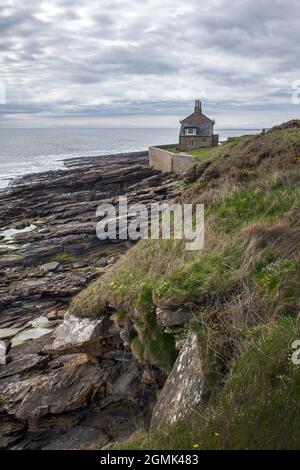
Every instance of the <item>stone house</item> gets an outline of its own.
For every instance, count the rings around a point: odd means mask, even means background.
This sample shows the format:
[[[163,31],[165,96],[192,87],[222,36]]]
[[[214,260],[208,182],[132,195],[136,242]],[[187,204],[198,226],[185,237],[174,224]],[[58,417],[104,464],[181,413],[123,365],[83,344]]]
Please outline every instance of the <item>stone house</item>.
[[[218,135],[213,133],[213,129],[215,121],[210,119],[202,113],[201,101],[195,100],[194,112],[190,115],[184,119],[180,121],[181,125],[179,139],[179,150],[184,151],[206,147],[212,147],[218,145]]]

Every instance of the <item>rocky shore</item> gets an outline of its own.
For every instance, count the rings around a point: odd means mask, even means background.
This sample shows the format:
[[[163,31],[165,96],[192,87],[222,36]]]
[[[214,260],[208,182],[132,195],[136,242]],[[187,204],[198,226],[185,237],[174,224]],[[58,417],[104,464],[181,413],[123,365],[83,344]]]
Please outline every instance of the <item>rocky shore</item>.
[[[137,153],[69,160],[65,162],[66,169],[31,175],[17,179],[12,187],[0,191],[0,336],[1,343],[0,390],[0,447],[16,449],[60,449],[103,448],[115,440],[129,435],[142,423],[147,424],[159,384],[160,377],[150,377],[134,359],[121,338],[113,320],[109,317],[95,320],[68,318],[67,311],[71,299],[87,285],[105,273],[119,257],[130,248],[132,242],[124,241],[115,242],[99,240],[96,235],[96,210],[99,204],[108,202],[117,205],[119,195],[128,195],[128,203],[140,202],[147,204],[176,196],[176,184],[170,175],[162,175],[149,167],[146,151]],[[66,315],[67,321],[61,322]]]

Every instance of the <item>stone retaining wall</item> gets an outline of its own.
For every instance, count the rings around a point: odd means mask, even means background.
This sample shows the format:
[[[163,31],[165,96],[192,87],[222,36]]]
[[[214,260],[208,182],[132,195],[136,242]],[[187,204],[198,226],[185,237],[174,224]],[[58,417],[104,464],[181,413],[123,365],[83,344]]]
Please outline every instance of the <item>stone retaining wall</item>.
[[[165,149],[166,146],[162,146],[160,147],[149,147],[149,165],[153,168],[164,173],[172,172],[179,175],[185,174],[184,173],[196,164],[196,160],[194,157],[187,155],[182,155],[173,153]]]

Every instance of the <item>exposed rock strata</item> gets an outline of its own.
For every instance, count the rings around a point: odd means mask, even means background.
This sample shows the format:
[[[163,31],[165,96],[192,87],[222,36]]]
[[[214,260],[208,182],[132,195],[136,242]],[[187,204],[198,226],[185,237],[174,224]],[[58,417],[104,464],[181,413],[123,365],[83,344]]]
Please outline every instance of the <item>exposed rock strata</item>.
[[[59,317],[66,311],[71,298],[79,292],[90,282],[103,274],[112,262],[130,246],[129,242],[121,241],[117,244],[99,240],[96,235],[96,209],[102,202],[116,204],[120,195],[127,195],[129,204],[136,202],[147,204],[167,198],[174,192],[172,179],[168,176],[163,176],[146,166],[146,157],[144,153],[106,157],[96,157],[72,161],[67,164],[72,168],[65,171],[56,171],[24,177],[20,179],[8,190],[0,192],[0,230],[23,227],[30,224],[35,224],[37,228],[32,231],[16,234],[10,243],[0,238],[0,328],[9,327],[24,327],[28,320],[53,312],[60,312]]]
[[[0,369],[0,446],[4,448],[100,448],[114,439],[129,436],[142,421],[147,420],[157,392],[155,370],[147,375],[124,344],[110,317],[111,312],[96,320],[81,320],[70,317],[60,326],[71,299],[90,282],[100,276],[131,246],[130,242],[113,243],[100,241],[96,236],[96,208],[103,202],[117,204],[119,195],[127,194],[129,204],[136,202],[150,203],[173,197],[176,192],[172,178],[167,175],[161,175],[148,167],[145,153],[69,160],[67,170],[27,176],[18,180],[14,186],[0,193],[0,231],[34,225],[34,230],[17,234],[10,242],[0,238],[0,330],[3,334],[2,339],[9,338],[13,341],[16,336],[47,325],[45,333],[57,327],[53,337],[51,333],[11,348],[11,362]]]

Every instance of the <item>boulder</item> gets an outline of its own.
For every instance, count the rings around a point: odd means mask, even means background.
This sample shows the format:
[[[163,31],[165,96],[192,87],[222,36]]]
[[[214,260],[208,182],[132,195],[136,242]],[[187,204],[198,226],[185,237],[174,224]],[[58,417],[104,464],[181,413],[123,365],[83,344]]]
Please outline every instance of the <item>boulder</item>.
[[[54,354],[82,352],[83,351],[98,356],[110,349],[110,345],[115,344],[114,337],[111,335],[110,330],[112,323],[108,317],[103,317],[99,319],[95,320],[87,318],[79,318],[70,314],[54,332],[54,341],[45,351]]]
[[[195,333],[189,332],[184,345],[181,350],[170,374],[167,379],[163,388],[160,393],[152,414],[151,425],[152,429],[162,428],[177,421],[187,416],[202,400],[204,385],[204,377],[197,342],[197,337]]]
[[[56,271],[60,264],[59,262],[54,261],[52,262],[51,262],[44,264],[40,267],[41,271],[46,272],[52,272]]]
[[[48,415],[55,415],[82,408],[86,406],[105,389],[105,383],[107,378],[103,372],[97,360],[92,358],[85,354],[76,354],[66,357],[65,361],[60,368],[48,372],[42,375],[38,375],[22,380],[6,383],[0,391],[0,399],[1,407],[0,412],[5,412],[14,416],[18,419],[29,421],[35,420]]]

